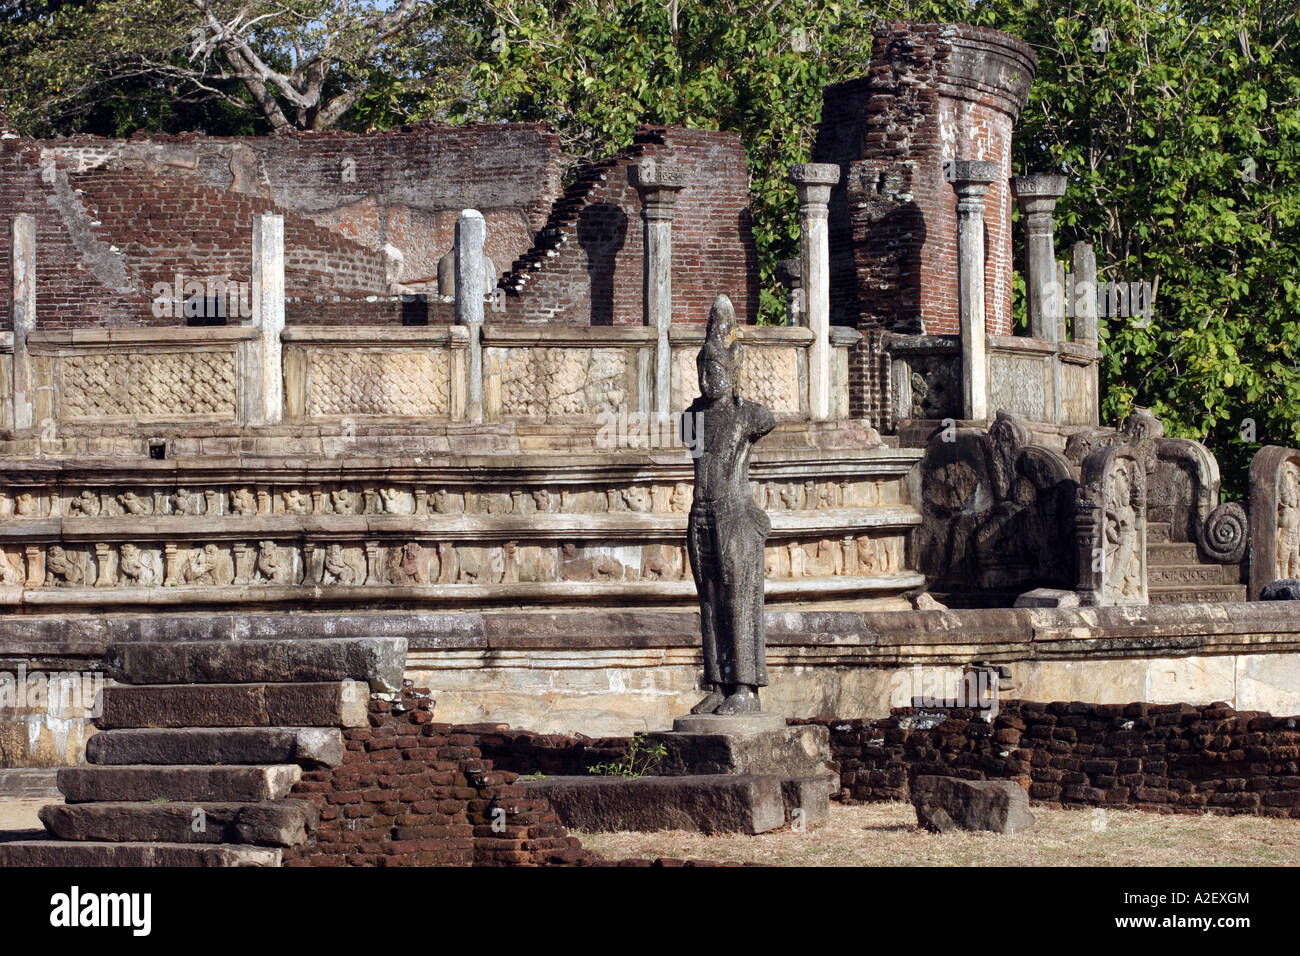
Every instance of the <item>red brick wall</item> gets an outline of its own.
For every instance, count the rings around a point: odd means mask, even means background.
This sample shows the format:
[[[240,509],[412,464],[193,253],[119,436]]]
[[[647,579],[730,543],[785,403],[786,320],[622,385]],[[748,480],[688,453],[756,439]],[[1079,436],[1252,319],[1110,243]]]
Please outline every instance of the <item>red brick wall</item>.
[[[830,729],[832,756],[841,775],[842,796],[856,800],[907,800],[914,776],[933,773],[975,779],[1015,779],[1028,788],[1031,799],[1055,804],[1124,807],[1163,812],[1224,812],[1300,818],[1300,718],[1234,711],[1229,705],[1041,703],[1006,700],[992,724],[971,710],[947,710],[941,723],[924,730],[907,724],[923,711],[897,708],[884,720],[815,720]]]
[[[576,181],[556,203],[535,247],[517,262],[505,281],[509,318],[579,325],[639,325],[643,323],[643,228],[640,196],[628,180],[628,167],[646,158],[684,169],[690,184],[679,194],[672,229],[673,257],[672,298],[674,323],[703,323],[716,294],[729,294],[738,314],[753,322],[759,306],[757,255],[750,230],[748,169],[743,146],[736,134],[675,128],[644,128],[636,136],[633,145],[607,160],[579,170]]]
[[[986,311],[989,333],[1010,334],[1012,266],[1010,172],[1011,132],[1035,68],[1035,57],[1026,45],[999,32],[977,27],[896,23],[877,30],[868,75],[825,90],[822,120],[813,154],[814,161],[840,163],[844,176],[832,195],[830,221],[832,322],[858,327],[865,336],[851,358],[851,413],[884,428],[889,424],[888,359],[880,345],[884,330],[931,334],[958,333],[956,195],[941,173],[945,158],[998,161],[1003,177],[990,188],[986,202]]]
[[[599,861],[562,828],[546,800],[527,796],[525,789],[514,785],[515,774],[493,770],[490,762],[482,759],[474,729],[434,723],[427,693],[408,690],[397,701],[371,700],[370,727],[345,730],[346,754],[341,767],[306,772],[292,794],[316,803],[322,815],[313,843],[284,851],[285,866],[425,866],[589,864]],[[493,809],[505,810],[505,827],[493,830]]]

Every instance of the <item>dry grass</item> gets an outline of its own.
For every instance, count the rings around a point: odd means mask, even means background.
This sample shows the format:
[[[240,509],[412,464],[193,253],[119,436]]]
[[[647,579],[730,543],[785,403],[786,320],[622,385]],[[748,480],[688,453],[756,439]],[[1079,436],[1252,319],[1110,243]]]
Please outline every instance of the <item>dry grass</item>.
[[[830,823],[803,833],[784,830],[756,836],[735,835],[709,836],[682,831],[647,833],[577,833],[585,847],[611,858],[690,858],[787,866],[1064,866],[1083,865],[1116,866],[1300,865],[1300,820],[1218,815],[1165,815],[1133,810],[1066,810],[1034,806],[1036,824],[1032,831],[1012,836],[983,833],[931,834],[917,828],[914,808],[905,803],[880,803],[851,807],[832,804]]]

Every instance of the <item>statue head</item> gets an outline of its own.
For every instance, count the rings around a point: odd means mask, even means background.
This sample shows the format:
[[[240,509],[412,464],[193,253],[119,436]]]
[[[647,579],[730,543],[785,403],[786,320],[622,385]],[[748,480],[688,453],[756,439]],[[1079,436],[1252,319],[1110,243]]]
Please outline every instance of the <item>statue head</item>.
[[[697,367],[701,394],[707,401],[717,401],[735,394],[742,360],[733,306],[726,295],[718,295],[709,313],[705,343],[697,357]]]

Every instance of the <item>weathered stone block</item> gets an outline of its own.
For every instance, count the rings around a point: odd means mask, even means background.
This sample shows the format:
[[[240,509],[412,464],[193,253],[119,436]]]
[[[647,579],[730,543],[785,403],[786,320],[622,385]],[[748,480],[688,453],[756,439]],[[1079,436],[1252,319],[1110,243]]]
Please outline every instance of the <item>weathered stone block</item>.
[[[314,682],[351,680],[366,681],[373,691],[384,693],[400,692],[408,644],[404,638],[352,638],[298,639],[258,640],[114,643],[108,648],[107,659],[114,678],[129,684],[246,683]]]
[[[285,798],[301,777],[302,769],[295,765],[249,766],[237,767],[215,766],[170,766],[166,767],[126,765],[70,768],[61,769],[57,778],[66,802],[200,801],[254,803]]]
[[[37,841],[0,843],[0,868],[19,867],[216,867],[255,866],[278,867],[281,861],[281,849],[230,845]]]
[[[829,731],[824,726],[798,725],[760,733],[744,734],[704,734],[660,733],[648,735],[650,742],[662,744],[668,752],[655,770],[665,776],[712,774],[768,774],[784,777],[818,776],[832,773],[830,762]]]
[[[87,742],[86,757],[89,763],[99,765],[143,764],[162,765],[231,764],[270,764],[293,763],[304,767],[337,766],[343,762],[345,747],[342,732],[337,728],[313,727],[283,728],[199,728],[106,730],[95,735]]]
[[[319,810],[308,801],[287,800],[282,802],[253,804],[176,802],[160,803],[117,802],[49,805],[40,810],[40,819],[51,833],[61,839],[80,841],[187,843],[233,843],[266,846],[291,846],[304,843],[319,819]]]
[[[912,786],[912,802],[918,815],[918,824],[924,828],[940,833],[958,829],[991,831],[999,833],[1018,833],[1033,827],[1034,819],[1029,809],[1028,794],[1017,784],[1006,781],[975,781],[949,777],[924,775],[917,777]]]
[[[529,793],[546,797],[563,825],[573,829],[602,832],[680,829],[710,834],[732,832],[755,834],[782,827],[786,820],[781,779],[770,775],[716,775],[624,778],[612,777],[558,777],[522,781]]]
[[[185,684],[142,686],[120,686],[105,688],[103,694],[103,712],[96,722],[101,729],[134,728],[224,727],[293,727],[297,726],[352,727],[365,725],[369,691],[367,685],[356,680],[325,683]]]

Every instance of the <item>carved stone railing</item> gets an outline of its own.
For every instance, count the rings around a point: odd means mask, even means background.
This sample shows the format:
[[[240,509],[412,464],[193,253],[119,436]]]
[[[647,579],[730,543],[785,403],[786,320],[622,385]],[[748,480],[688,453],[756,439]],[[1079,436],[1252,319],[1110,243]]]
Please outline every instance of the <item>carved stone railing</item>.
[[[656,330],[645,326],[611,327],[571,327],[528,325],[497,325],[485,323],[482,329],[485,419],[494,420],[581,417],[589,421],[604,412],[618,412],[620,408],[646,412],[654,408],[653,371]]]
[[[815,333],[806,327],[777,326],[773,327],[747,326],[741,330],[741,340],[746,347],[740,378],[739,393],[747,399],[766,405],[779,418],[809,417],[809,360]],[[673,354],[672,393],[675,407],[684,408],[699,395],[696,357],[704,342],[705,330],[703,326],[676,326],[669,331]],[[847,398],[847,389],[834,388],[831,396]],[[836,353],[847,353],[846,346],[834,348]],[[833,360],[832,368],[839,364]]]
[[[988,409],[1007,411],[1035,425],[1095,426],[1098,415],[1097,371],[1100,353],[1088,345],[1070,342],[1055,342],[1023,336],[991,336],[987,336],[988,388]],[[892,333],[884,339],[891,358],[891,395],[895,421],[962,419],[960,336],[953,335],[907,335]]]
[[[37,329],[26,340],[33,368],[34,424],[107,425],[122,423],[237,423],[245,420],[256,391],[250,382],[256,375],[259,330],[250,326],[56,331]]]
[[[445,325],[425,327],[290,327],[282,333],[284,372],[285,418],[290,421],[320,422],[374,418],[443,421],[464,419],[466,406],[469,334],[464,326]]]

